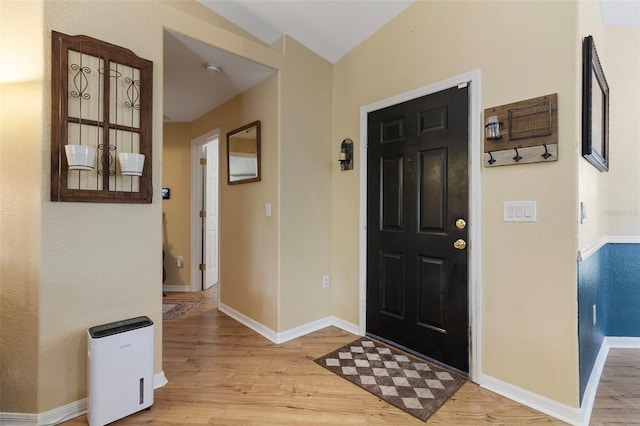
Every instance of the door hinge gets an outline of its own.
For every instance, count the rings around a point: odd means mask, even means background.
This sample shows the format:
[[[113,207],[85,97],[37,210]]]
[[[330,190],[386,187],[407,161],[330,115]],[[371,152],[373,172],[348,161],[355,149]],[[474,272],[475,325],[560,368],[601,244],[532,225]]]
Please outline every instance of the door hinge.
[[[206,210],[201,210],[199,213],[200,218],[205,218],[206,216]]]
[[[207,161],[206,163],[206,158],[200,158],[199,161],[200,161],[200,165],[206,165]]]
[[[203,264],[199,264],[199,270],[203,271],[206,270],[206,264],[202,263]]]

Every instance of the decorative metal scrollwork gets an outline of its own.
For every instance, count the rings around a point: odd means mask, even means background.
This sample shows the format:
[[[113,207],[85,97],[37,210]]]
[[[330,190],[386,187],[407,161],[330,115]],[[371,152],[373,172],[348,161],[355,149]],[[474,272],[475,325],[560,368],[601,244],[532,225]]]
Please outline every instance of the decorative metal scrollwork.
[[[70,95],[75,98],[81,98],[88,101],[91,97],[90,93],[86,93],[89,83],[87,75],[91,73],[91,69],[86,66],[81,66],[77,64],[73,64],[69,67],[76,72],[73,78],[73,83],[76,90],[70,91]]]
[[[105,150],[105,144],[98,144],[98,149],[103,153],[100,155],[102,168],[98,168],[98,174],[102,176],[106,175],[111,176],[115,176],[116,172],[115,169],[112,169],[113,157],[111,153],[116,151],[116,146],[112,145],[107,145]],[[104,167],[105,163],[107,167],[107,171],[105,173]]]
[[[139,88],[141,84],[140,80],[134,80],[129,77],[125,77],[124,82],[129,85],[127,88],[126,93],[129,100],[123,103],[126,108],[132,108],[136,110],[140,110],[140,105],[139,101],[140,97],[140,93]]]

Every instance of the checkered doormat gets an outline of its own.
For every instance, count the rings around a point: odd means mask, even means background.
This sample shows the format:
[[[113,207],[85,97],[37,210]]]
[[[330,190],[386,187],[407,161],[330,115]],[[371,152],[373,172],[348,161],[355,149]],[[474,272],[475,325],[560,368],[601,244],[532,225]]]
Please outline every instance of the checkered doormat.
[[[380,343],[366,338],[361,338],[314,361],[321,366],[350,381],[391,404],[424,421],[433,413],[465,383],[464,378],[426,361],[406,354],[396,349],[387,347]]]

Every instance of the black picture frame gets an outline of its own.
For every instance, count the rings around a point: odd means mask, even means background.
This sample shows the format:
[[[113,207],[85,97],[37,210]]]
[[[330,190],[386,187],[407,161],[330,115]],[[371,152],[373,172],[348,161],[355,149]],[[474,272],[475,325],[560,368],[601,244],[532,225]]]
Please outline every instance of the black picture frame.
[[[582,124],[582,156],[600,171],[605,172],[609,170],[609,88],[597,52],[593,36],[586,36],[583,42],[583,49]]]

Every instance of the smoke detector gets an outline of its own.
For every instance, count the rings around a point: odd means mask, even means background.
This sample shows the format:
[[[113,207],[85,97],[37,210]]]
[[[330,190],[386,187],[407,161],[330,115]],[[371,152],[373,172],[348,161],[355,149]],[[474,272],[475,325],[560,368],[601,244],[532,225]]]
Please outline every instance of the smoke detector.
[[[218,73],[222,71],[222,68],[219,66],[215,64],[211,63],[204,63],[203,66],[206,72],[209,73],[213,74]]]

